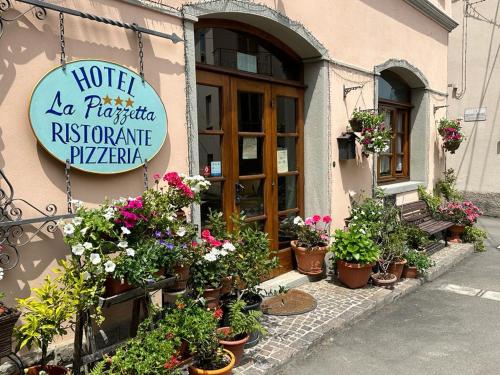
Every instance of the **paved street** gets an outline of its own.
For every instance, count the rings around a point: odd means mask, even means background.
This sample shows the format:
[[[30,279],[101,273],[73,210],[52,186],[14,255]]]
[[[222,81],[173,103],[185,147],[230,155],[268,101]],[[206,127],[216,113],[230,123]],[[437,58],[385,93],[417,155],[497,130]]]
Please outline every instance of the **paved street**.
[[[500,292],[500,275],[500,250],[496,248],[500,243],[500,219],[483,218],[480,223],[489,233],[488,251],[471,256],[442,277],[425,285],[414,293],[387,306],[366,319],[332,337],[319,347],[304,361],[290,364],[282,374],[319,375],[350,375],[374,373],[393,374],[437,374],[441,375],[500,374]]]

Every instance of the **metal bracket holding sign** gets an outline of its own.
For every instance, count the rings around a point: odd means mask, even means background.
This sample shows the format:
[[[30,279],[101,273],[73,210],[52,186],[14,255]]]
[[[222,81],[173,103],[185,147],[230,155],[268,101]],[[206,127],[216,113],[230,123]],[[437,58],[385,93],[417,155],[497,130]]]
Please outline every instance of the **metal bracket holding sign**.
[[[465,109],[464,114],[464,122],[486,121],[487,113],[487,107],[482,107],[478,108],[473,108]]]

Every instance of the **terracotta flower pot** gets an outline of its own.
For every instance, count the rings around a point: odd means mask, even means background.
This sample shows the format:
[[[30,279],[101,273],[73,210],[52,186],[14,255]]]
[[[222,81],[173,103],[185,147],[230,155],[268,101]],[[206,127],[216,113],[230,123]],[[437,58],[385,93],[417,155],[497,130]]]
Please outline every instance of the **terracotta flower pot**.
[[[338,279],[346,286],[352,289],[361,288],[367,285],[371,274],[374,263],[363,265],[355,263],[349,263],[339,259],[338,258],[336,262],[337,266]]]
[[[417,267],[405,265],[403,269],[402,276],[402,278],[418,278],[419,274],[417,268]]]
[[[297,261],[298,271],[303,274],[315,276],[316,275],[320,275],[323,271],[324,258],[327,252],[328,246],[320,246],[310,249],[305,249],[307,248],[297,246],[297,241],[295,240],[290,243],[294,251],[296,260]]]
[[[241,361],[243,357],[245,344],[249,341],[249,335],[247,334],[242,338],[238,340],[231,340],[219,339],[219,343],[226,349],[234,354],[235,358],[235,362],[234,367],[238,366]],[[223,327],[218,329],[217,328],[217,332],[228,336],[231,332],[231,327]]]
[[[372,275],[371,276],[372,280],[375,286],[376,285],[382,287],[391,287],[397,280],[397,276],[391,273],[387,273],[385,276],[383,273],[377,273]]]
[[[171,292],[176,292],[181,291],[186,289],[190,274],[190,267],[186,265],[176,265],[173,270],[176,277],[174,284],[171,286],[166,288],[166,291]]]
[[[42,370],[46,372],[49,375],[63,375],[68,374],[69,371],[65,367],[52,365],[47,365],[45,366],[34,366],[29,368],[25,370],[25,374],[30,375],[38,375]]]
[[[230,357],[230,363],[223,368],[215,370],[207,370],[198,368],[194,366],[190,366],[188,370],[190,375],[231,375],[235,362],[235,358],[233,353],[225,349],[224,348],[224,352]]]
[[[232,285],[233,277],[231,276],[227,276],[229,277],[224,277],[221,281],[222,287],[221,291],[221,295],[225,295],[230,293],[232,289]]]
[[[203,297],[205,298],[207,307],[210,308],[216,308],[219,306],[221,291],[222,287],[217,287],[219,288],[206,288],[203,293]]]
[[[464,233],[465,227],[464,225],[456,224],[452,225],[449,229],[448,227],[449,234],[448,239],[447,237],[448,242],[455,243],[462,243],[461,236]]]
[[[388,268],[387,272],[393,274],[397,277],[397,281],[398,280],[402,277],[402,273],[405,265],[407,263],[407,259],[403,259],[399,261],[395,261],[391,262]]]
[[[21,314],[18,310],[14,310],[13,312],[0,316],[0,358],[9,355],[12,351],[12,335],[14,327]]]
[[[105,282],[105,292],[104,296],[109,297],[120,294],[132,289],[134,287],[126,281],[122,282],[121,280],[112,278],[107,278]]]

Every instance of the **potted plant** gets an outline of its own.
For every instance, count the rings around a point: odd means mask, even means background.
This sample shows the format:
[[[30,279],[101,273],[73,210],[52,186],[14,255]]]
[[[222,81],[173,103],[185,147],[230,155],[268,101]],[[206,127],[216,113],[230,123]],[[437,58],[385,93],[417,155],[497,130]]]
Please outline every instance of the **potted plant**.
[[[290,242],[293,249],[297,263],[299,273],[313,276],[320,275],[323,271],[324,258],[328,250],[329,236],[329,227],[332,220],[330,216],[325,216],[315,215],[304,220],[298,216],[293,221],[297,239]]]
[[[208,229],[204,229],[201,235],[201,242],[197,244],[192,244],[195,248],[195,252],[198,256],[191,269],[191,285],[194,291],[199,295],[203,295],[209,308],[215,308],[219,305],[222,286],[221,280],[227,275],[227,263],[223,261],[223,258],[228,256],[234,247],[231,243],[222,239],[220,240],[215,238]]]
[[[12,353],[12,336],[14,327],[20,316],[20,312],[16,309],[7,307],[2,301],[5,296],[4,292],[0,292],[0,358],[8,355]],[[4,270],[0,269],[0,276],[3,276],[3,271]]]
[[[341,230],[337,230],[334,236],[334,240],[331,245],[330,250],[334,255],[336,261],[338,277],[343,284],[350,288],[359,288],[363,287],[367,284],[372,272],[372,268],[379,257],[379,248],[363,228],[351,227],[345,231]]]
[[[398,227],[395,231],[388,233],[382,233],[382,240],[380,244],[380,255],[378,260],[379,272],[371,276],[374,283],[376,285],[387,287],[392,286],[401,276],[406,260],[403,256],[406,249],[406,238],[401,227]]]
[[[404,267],[402,277],[405,278],[416,278],[425,273],[428,269],[434,265],[434,261],[432,261],[428,255],[423,252],[411,249],[403,255],[408,262]]]
[[[461,124],[459,120],[452,120],[444,118],[440,120],[438,127],[438,131],[441,136],[443,141],[443,145],[444,149],[453,155],[465,138],[461,130],[462,129]]]
[[[445,203],[438,208],[438,212],[443,219],[454,223],[454,225],[449,228],[450,236],[448,237],[448,241],[454,243],[462,243],[461,237],[465,229],[465,226],[472,226],[482,214],[481,210],[470,201],[459,202],[458,200]]]
[[[379,153],[387,151],[390,146],[390,142],[392,138],[392,132],[384,123],[385,113],[378,114],[374,112],[369,112],[364,121],[359,141],[363,148],[363,152]]]
[[[217,331],[219,335],[219,343],[226,349],[232,352],[235,357],[235,365],[237,367],[243,357],[244,347],[249,339],[249,334],[256,331],[263,335],[267,333],[259,320],[263,313],[259,311],[250,311],[245,314],[244,310],[246,302],[240,299],[231,303],[229,307],[229,327],[220,327]]]
[[[384,120],[383,116],[378,115],[371,111],[354,110],[351,118],[349,121],[350,126],[353,132],[361,132],[364,127],[368,128],[374,125],[377,125]]]
[[[54,282],[48,275],[43,285],[39,288],[34,288],[33,291],[34,296],[24,299],[18,299],[19,307],[23,310],[23,324],[15,329],[18,343],[18,350],[26,347],[31,350],[34,347],[41,349],[41,357],[39,365],[32,367],[27,370],[27,374],[32,375],[36,375],[45,373],[49,375],[58,375],[65,374],[69,371],[62,366],[48,365],[48,346],[53,340],[55,336],[61,336],[67,333],[69,326],[68,322],[76,312],[75,307],[78,302],[71,299],[71,291],[61,283],[62,276],[58,276]]]
[[[413,249],[419,251],[425,251],[426,246],[432,242],[430,239],[428,234],[417,226],[409,224],[403,224],[403,229],[405,233],[406,238],[406,242],[409,249]]]

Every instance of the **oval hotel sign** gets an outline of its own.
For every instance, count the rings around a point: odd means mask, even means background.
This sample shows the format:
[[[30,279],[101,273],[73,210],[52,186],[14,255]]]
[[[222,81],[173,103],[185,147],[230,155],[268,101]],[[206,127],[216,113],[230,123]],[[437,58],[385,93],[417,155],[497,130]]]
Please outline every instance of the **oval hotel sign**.
[[[71,166],[84,171],[107,174],[124,172],[142,166],[145,160],[151,160],[163,145],[167,132],[167,119],[165,107],[155,90],[136,73],[122,66],[109,62],[93,60],[84,60],[67,63],[65,69],[58,67],[46,75],[36,86],[32,95],[29,111],[31,125],[38,140],[47,151],[62,162],[69,160]]]

